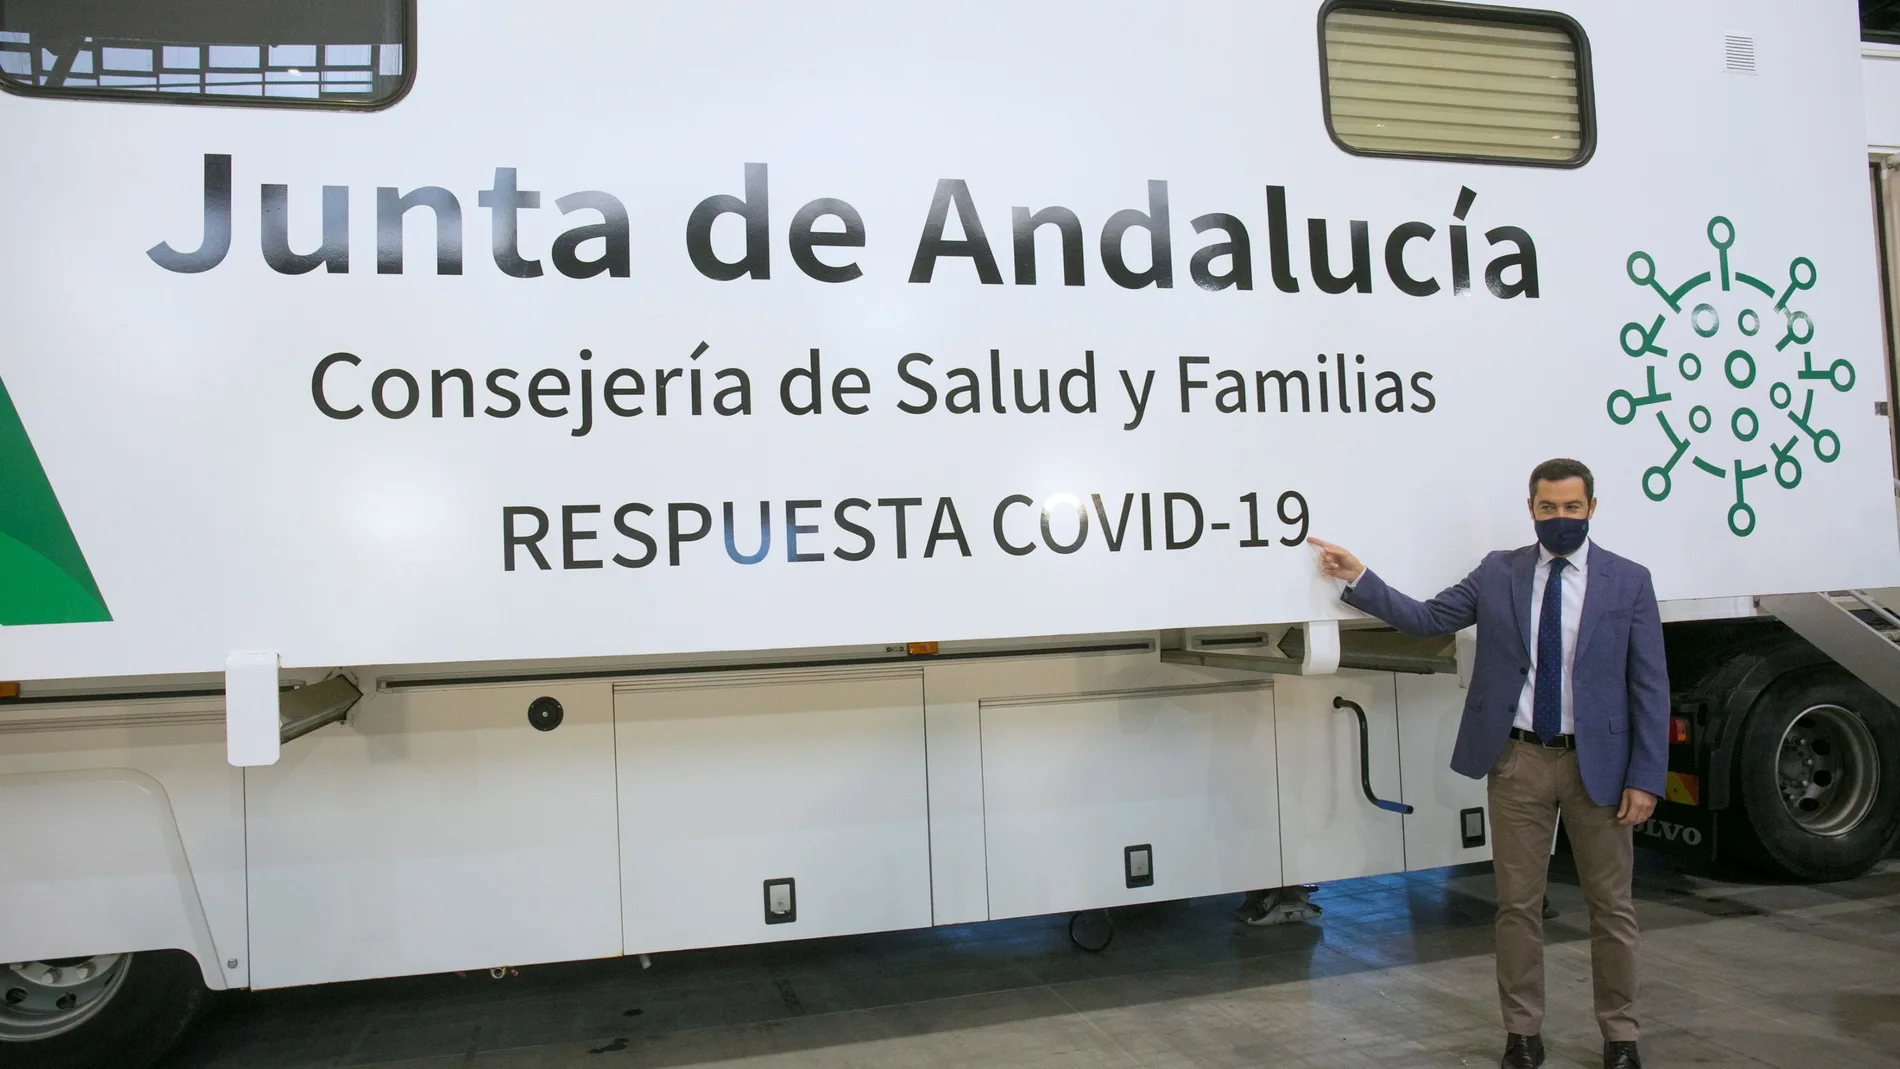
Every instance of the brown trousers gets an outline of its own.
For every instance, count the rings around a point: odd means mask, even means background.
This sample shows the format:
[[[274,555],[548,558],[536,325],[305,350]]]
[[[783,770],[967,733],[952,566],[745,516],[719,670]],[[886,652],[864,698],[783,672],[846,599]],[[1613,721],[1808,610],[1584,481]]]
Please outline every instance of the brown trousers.
[[[1498,904],[1496,923],[1496,973],[1504,1022],[1508,1032],[1532,1036],[1541,1033],[1545,1004],[1541,907],[1546,889],[1549,857],[1560,807],[1588,910],[1595,1011],[1605,1041],[1635,1041],[1639,1031],[1635,1008],[1639,985],[1637,924],[1632,898],[1633,830],[1616,822],[1617,806],[1595,806],[1583,788],[1575,751],[1551,749],[1512,739],[1488,777]]]

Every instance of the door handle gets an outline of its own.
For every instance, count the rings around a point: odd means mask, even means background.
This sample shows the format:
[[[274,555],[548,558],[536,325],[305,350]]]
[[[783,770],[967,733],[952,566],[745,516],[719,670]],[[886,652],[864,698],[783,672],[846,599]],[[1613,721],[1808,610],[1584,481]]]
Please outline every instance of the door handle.
[[[1361,788],[1367,801],[1378,808],[1403,815],[1414,813],[1414,807],[1408,804],[1381,799],[1374,793],[1370,780],[1369,739],[1369,726],[1365,712],[1359,704],[1342,696],[1336,696],[1333,700],[1334,709],[1350,709],[1356,716],[1359,728]]]

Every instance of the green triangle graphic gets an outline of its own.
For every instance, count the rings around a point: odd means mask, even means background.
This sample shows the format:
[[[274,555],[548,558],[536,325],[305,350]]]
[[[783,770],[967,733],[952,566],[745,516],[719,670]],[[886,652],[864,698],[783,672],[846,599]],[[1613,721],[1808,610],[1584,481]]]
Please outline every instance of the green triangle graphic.
[[[108,621],[112,618],[4,384],[0,380],[0,626]]]

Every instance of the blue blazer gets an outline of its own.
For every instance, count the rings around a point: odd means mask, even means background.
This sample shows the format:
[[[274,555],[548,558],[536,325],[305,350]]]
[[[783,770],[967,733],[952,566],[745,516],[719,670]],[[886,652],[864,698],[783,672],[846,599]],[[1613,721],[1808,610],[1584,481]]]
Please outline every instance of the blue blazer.
[[[1592,544],[1572,672],[1576,746],[1583,783],[1591,799],[1599,805],[1619,805],[1623,788],[1635,788],[1661,797],[1665,786],[1669,691],[1659,611],[1649,570]],[[1474,779],[1488,774],[1505,747],[1531,663],[1531,589],[1539,548],[1533,546],[1490,553],[1465,579],[1423,603],[1392,589],[1368,569],[1344,595],[1345,602],[1412,636],[1439,636],[1477,624],[1477,656],[1450,767]]]

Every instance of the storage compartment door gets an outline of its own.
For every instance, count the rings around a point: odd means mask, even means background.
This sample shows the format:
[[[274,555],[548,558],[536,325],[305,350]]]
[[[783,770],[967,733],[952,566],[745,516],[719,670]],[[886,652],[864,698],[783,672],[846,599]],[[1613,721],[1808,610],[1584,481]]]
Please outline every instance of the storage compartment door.
[[[1273,887],[1281,884],[1270,684],[1266,680],[1101,694],[983,700],[981,706],[984,800],[991,916],[998,919]]]
[[[930,926],[932,921],[921,671],[905,669],[726,674],[621,686],[616,696],[625,947],[630,954]],[[766,883],[792,881],[782,900],[791,910],[768,918]]]
[[[1402,798],[1394,674],[1343,670],[1333,676],[1279,676],[1275,683],[1275,718],[1278,747],[1281,824],[1286,884],[1317,883],[1405,870],[1405,816],[1375,806],[1366,799],[1361,784],[1360,725],[1352,710],[1334,707],[1335,697],[1347,698],[1361,705],[1367,717],[1371,784],[1378,798],[1396,801]]]
[[[1485,780],[1464,777],[1449,768],[1466,693],[1452,674],[1418,675],[1404,674],[1397,676],[1397,701],[1404,800],[1417,810],[1405,819],[1405,854],[1408,871],[1490,860],[1491,831]]]
[[[286,746],[278,764],[245,770],[253,984],[269,987],[612,956],[620,951],[610,686],[595,683],[524,687],[501,686],[367,693],[346,724],[323,728]]]

